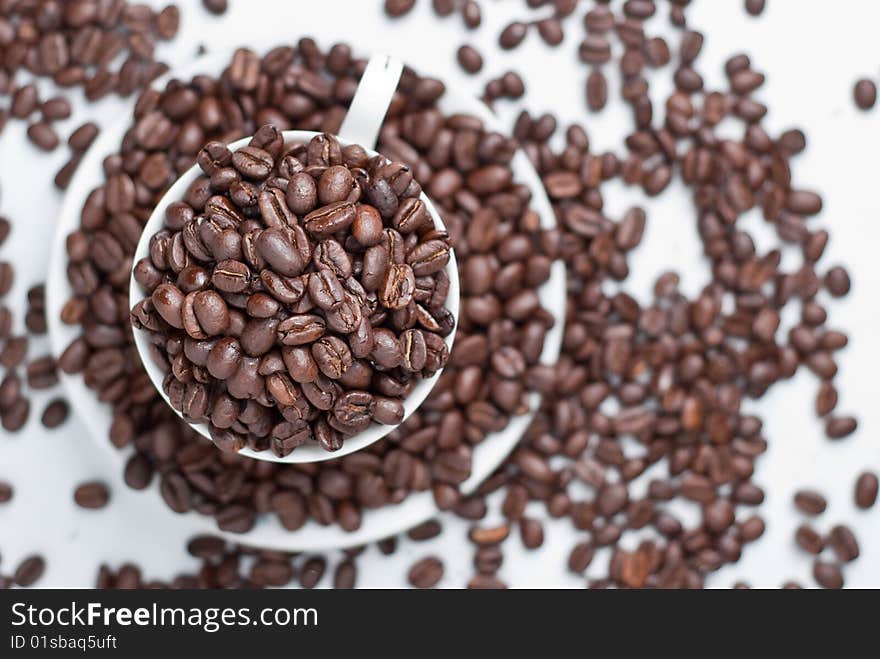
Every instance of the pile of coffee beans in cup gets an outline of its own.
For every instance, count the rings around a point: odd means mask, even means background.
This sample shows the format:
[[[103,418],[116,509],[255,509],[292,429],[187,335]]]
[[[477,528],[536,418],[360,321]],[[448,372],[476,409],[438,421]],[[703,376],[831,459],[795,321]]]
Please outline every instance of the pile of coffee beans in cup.
[[[192,422],[207,424],[214,442],[225,450],[269,450],[281,458],[307,442],[316,441],[326,452],[339,450],[345,440],[375,424],[398,425],[404,418],[403,401],[420,379],[431,377],[445,366],[449,356],[446,338],[456,322],[446,305],[450,282],[446,269],[452,245],[447,232],[436,226],[409,167],[379,155],[370,157],[361,145],[342,146],[333,135],[317,134],[309,143],[286,145],[280,131],[269,123],[261,127],[247,145],[233,152],[221,142],[209,142],[196,157],[202,173],[189,187],[183,199],[167,206],[164,228],[150,238],[150,254],[135,265],[135,278],[149,296],[133,306],[133,326],[150,332],[153,357],[166,373],[163,387],[172,405]]]

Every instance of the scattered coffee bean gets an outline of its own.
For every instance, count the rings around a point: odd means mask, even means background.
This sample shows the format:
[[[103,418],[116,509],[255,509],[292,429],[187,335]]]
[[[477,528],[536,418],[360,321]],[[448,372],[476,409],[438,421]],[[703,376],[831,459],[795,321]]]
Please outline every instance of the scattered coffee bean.
[[[94,481],[81,484],[75,490],[74,495],[74,499],[77,505],[83,508],[90,509],[99,509],[105,507],[108,503],[110,494],[106,485],[100,482]]]
[[[458,49],[457,56],[458,61],[463,70],[471,74],[478,73],[483,67],[483,59],[481,54],[474,47],[467,45],[463,45]]]
[[[215,15],[222,15],[228,10],[228,0],[202,0],[202,4],[207,11]]]
[[[826,510],[827,502],[824,496],[815,490],[800,490],[794,494],[794,502],[796,506],[804,515],[815,516],[822,514]]]
[[[415,5],[415,0],[384,0],[384,8],[386,13],[389,17],[396,18],[402,17],[411,11]]]
[[[765,8],[766,0],[745,0],[745,8],[748,14],[754,16],[758,16],[762,14]]]
[[[863,472],[857,479],[855,487],[855,502],[858,507],[865,510],[871,508],[877,500],[878,490],[878,477],[872,472]]]
[[[817,555],[821,553],[825,546],[825,541],[819,533],[808,524],[802,524],[797,529],[795,535],[795,540],[799,547],[808,553]]]
[[[857,428],[857,420],[849,416],[836,416],[829,417],[826,423],[826,434],[831,439],[842,439],[851,435]]]
[[[877,88],[875,82],[864,78],[857,81],[854,87],[854,97],[856,105],[859,109],[866,110],[872,109],[876,103],[877,97]]]
[[[18,566],[13,574],[13,579],[14,583],[22,587],[27,587],[31,586],[41,578],[45,570],[45,561],[42,556],[33,555],[24,559]]]
[[[65,422],[69,414],[69,406],[66,400],[57,398],[49,402],[43,412],[41,419],[42,424],[48,429],[53,429],[58,427]]]
[[[443,576],[444,570],[443,564],[438,557],[429,556],[419,561],[413,565],[408,574],[409,583],[416,588],[423,589],[434,588]]]
[[[822,588],[831,589],[841,589],[844,584],[844,580],[842,572],[839,566],[818,559],[814,562],[813,571],[813,576],[816,581]]]
[[[521,22],[513,22],[506,27],[499,35],[499,44],[503,49],[508,50],[515,48],[523,41],[528,31],[528,25]]]
[[[849,527],[842,525],[838,525],[833,527],[829,533],[827,544],[831,547],[839,561],[850,562],[856,559],[860,554],[859,546],[856,537]]]
[[[50,151],[55,149],[58,145],[60,141],[59,137],[50,124],[43,122],[37,122],[29,126],[27,130],[27,136],[34,145],[44,151]]]

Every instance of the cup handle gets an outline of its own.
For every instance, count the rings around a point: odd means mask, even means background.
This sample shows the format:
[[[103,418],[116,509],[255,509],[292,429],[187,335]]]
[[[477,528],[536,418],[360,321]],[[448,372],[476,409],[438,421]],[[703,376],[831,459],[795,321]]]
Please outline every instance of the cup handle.
[[[403,70],[403,62],[387,54],[378,54],[371,57],[366,67],[339,132],[341,138],[351,143],[358,144],[368,149],[374,150],[387,111]]]

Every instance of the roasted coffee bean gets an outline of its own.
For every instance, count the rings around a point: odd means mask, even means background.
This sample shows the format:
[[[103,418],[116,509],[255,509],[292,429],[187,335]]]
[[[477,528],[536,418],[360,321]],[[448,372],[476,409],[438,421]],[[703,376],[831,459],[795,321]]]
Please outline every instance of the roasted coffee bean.
[[[282,229],[270,228],[259,233],[255,241],[255,247],[259,255],[272,269],[280,275],[289,277],[301,274],[306,265],[308,260],[304,251],[300,248],[300,244],[305,245],[305,241],[301,238],[295,242],[291,238],[293,234],[289,234]]]
[[[799,490],[794,497],[794,501],[797,508],[804,514],[812,516],[818,515],[824,512],[827,506],[826,499],[820,493],[813,490]]]
[[[469,45],[462,45],[457,52],[457,59],[459,64],[463,70],[470,74],[477,74],[483,67],[483,59],[481,54],[473,47]]]
[[[395,310],[408,306],[412,300],[415,290],[415,274],[412,267],[407,264],[390,264],[386,270],[379,292],[379,300],[384,307]]]
[[[859,545],[855,536],[849,527],[842,525],[838,525],[833,527],[829,533],[828,540],[828,544],[834,552],[839,561],[846,562],[850,562],[859,557],[860,553]]]
[[[274,164],[272,156],[264,150],[254,146],[246,146],[236,151],[232,156],[232,166],[244,177],[251,180],[262,180],[267,178],[271,172]]]
[[[11,289],[15,279],[15,272],[12,264],[4,261],[5,262],[0,262],[0,297],[5,296]]]
[[[326,568],[326,560],[322,557],[312,557],[307,560],[300,571],[300,583],[304,589],[312,589],[320,582]]]
[[[529,27],[524,23],[520,22],[514,22],[505,27],[499,36],[499,44],[502,48],[507,50],[515,48],[522,42],[526,35]]]
[[[333,409],[333,416],[344,426],[352,429],[356,432],[366,429],[372,421],[373,397],[368,391],[349,391],[336,398]]]
[[[813,576],[816,581],[822,588],[831,589],[839,589],[843,587],[844,583],[844,579],[841,570],[837,565],[825,562],[817,559],[814,564],[813,569]]]
[[[409,583],[416,588],[423,589],[433,588],[442,579],[444,572],[444,567],[442,562],[436,557],[430,556],[416,562],[409,571],[408,576]]]
[[[48,429],[53,429],[58,427],[65,422],[69,414],[69,405],[64,399],[53,399],[44,409],[41,419],[42,424]]]
[[[826,425],[826,434],[831,439],[841,439],[850,436],[857,428],[857,422],[855,418],[846,416],[836,416],[828,418]]]
[[[384,0],[384,8],[387,15],[392,18],[399,18],[410,12],[415,5],[415,0]]]
[[[212,279],[212,283],[219,291],[227,293],[240,293],[246,290],[250,283],[250,278],[251,274],[249,268],[243,262],[232,260],[224,260],[217,263],[213,270]]]
[[[866,79],[860,79],[855,84],[853,93],[856,105],[859,109],[868,110],[874,107],[877,97],[877,89],[876,85],[872,80]]]
[[[94,481],[81,484],[75,489],[74,498],[76,504],[82,508],[91,509],[99,509],[105,507],[109,500],[109,491],[107,487],[104,483]]]
[[[30,411],[30,400],[20,397],[14,401],[5,409],[0,411],[0,418],[3,428],[9,432],[17,432],[23,428],[28,419]]]
[[[765,5],[766,0],[745,0],[745,8],[748,13],[753,16],[758,16],[764,11]]]
[[[278,339],[284,346],[294,346],[312,343],[325,334],[326,322],[320,316],[305,314],[304,315],[292,316],[280,322],[277,327]]]
[[[867,510],[873,506],[877,499],[878,489],[878,478],[873,472],[863,472],[857,479],[855,487],[855,500],[856,504],[859,508]]]
[[[60,142],[58,135],[49,123],[41,121],[28,126],[27,135],[30,141],[41,150],[46,151],[51,151],[55,149]]]
[[[596,112],[601,110],[606,106],[608,95],[606,78],[601,71],[595,70],[589,74],[586,84],[586,98],[589,109]]]
[[[348,229],[353,222],[356,215],[355,205],[349,201],[338,201],[308,213],[303,220],[305,228],[314,238],[323,238]]]
[[[849,276],[846,270],[838,265],[830,269],[825,276],[824,281],[825,286],[830,293],[836,297],[842,297],[848,294],[850,289],[850,281]]]
[[[311,299],[317,307],[326,311],[332,310],[338,307],[345,299],[346,293],[336,274],[327,268],[308,274],[308,291]]]
[[[826,545],[820,534],[813,529],[810,525],[803,524],[796,529],[795,539],[800,548],[811,554],[820,554]]]
[[[45,562],[44,558],[38,555],[32,555],[22,560],[16,568],[13,574],[12,579],[15,584],[22,587],[30,587],[40,579],[45,571]]]
[[[202,0],[202,3],[206,10],[215,15],[222,15],[227,11],[228,5],[228,0]]]
[[[329,378],[335,380],[340,378],[351,365],[352,361],[351,353],[347,344],[339,338],[334,336],[325,336],[316,340],[311,347],[311,352],[315,363],[320,371]]]

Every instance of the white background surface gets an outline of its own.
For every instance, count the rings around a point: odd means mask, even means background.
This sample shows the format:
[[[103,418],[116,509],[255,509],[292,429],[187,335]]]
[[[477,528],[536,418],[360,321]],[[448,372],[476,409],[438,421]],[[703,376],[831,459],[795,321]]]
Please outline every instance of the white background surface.
[[[823,531],[844,520],[855,525],[863,556],[845,570],[847,586],[880,587],[880,506],[872,512],[856,512],[851,504],[854,476],[865,467],[880,469],[880,414],[874,382],[880,351],[875,334],[880,321],[876,296],[880,279],[876,153],[880,150],[879,111],[859,113],[850,99],[853,81],[863,75],[880,76],[880,62],[875,33],[880,16],[880,4],[839,0],[831,13],[827,3],[771,0],[762,19],[748,18],[739,0],[694,0],[689,22],[708,36],[698,65],[709,86],[723,85],[722,62],[731,54],[745,49],[769,80],[758,96],[772,107],[765,125],[771,132],[798,125],[808,133],[808,150],[795,162],[795,183],[822,191],[826,210],[812,224],[829,227],[833,237],[822,266],[845,261],[854,277],[853,293],[831,307],[831,325],[850,330],[851,346],[839,356],[840,411],[855,411],[861,420],[858,433],[832,447],[811,412],[817,382],[805,372],[752,406],[764,419],[770,450],[759,460],[755,480],[768,492],[762,511],[768,521],[767,533],[734,565],[712,576],[710,586],[728,586],[739,579],[771,588],[790,578],[809,584],[810,559],[795,549],[792,534],[799,521],[790,500],[799,487],[814,486],[830,495],[830,508],[815,524]],[[563,120],[586,121],[594,150],[619,147],[631,121],[613,83],[610,106],[599,116],[585,114],[582,88],[586,73],[575,57],[582,33],[578,13],[568,21],[566,42],[551,51],[532,33],[518,50],[503,53],[495,47],[498,32],[512,18],[534,16],[520,0],[483,1],[483,27],[473,33],[465,30],[459,16],[435,20],[426,0],[406,19],[392,23],[383,17],[379,0],[325,0],[317,3],[232,0],[230,12],[220,19],[207,15],[196,0],[184,0],[182,30],[173,46],[163,45],[158,52],[170,62],[191,61],[198,43],[231,46],[246,42],[262,50],[308,33],[324,45],[346,38],[361,52],[383,49],[480,93],[484,79],[465,76],[455,64],[454,51],[464,42],[478,46],[484,54],[486,76],[518,67],[525,75],[529,92],[524,104],[534,112],[554,111]],[[15,499],[0,508],[0,572],[10,572],[22,557],[37,550],[49,559],[42,586],[92,586],[100,562],[142,564],[149,578],[167,578],[196,564],[182,548],[193,530],[189,518],[175,516],[156,496],[129,491],[106,453],[75,418],[56,431],[44,431],[38,420],[47,395],[35,396],[27,431],[0,438],[0,478],[15,484]],[[46,156],[27,146],[22,122],[12,121],[0,140],[0,213],[14,219],[15,228],[0,257],[15,262],[18,278],[6,302],[14,306],[22,330],[26,288],[45,278],[48,249],[61,199],[50,180],[67,156],[64,146]],[[644,301],[657,271],[678,268],[687,292],[699,291],[707,277],[694,231],[694,216],[685,191],[675,187],[659,200],[646,202],[631,191],[605,186],[607,213],[616,218],[633,203],[645,203],[650,218],[643,246],[634,255],[628,289]],[[472,551],[465,538],[468,523],[444,516],[444,537],[427,543],[403,542],[390,560],[371,547],[358,561],[358,586],[402,586],[411,562],[432,552],[443,558],[447,568],[441,586],[459,587],[472,575]],[[524,552],[517,536],[505,543],[505,563],[499,576],[513,586],[581,586],[584,580],[566,572],[567,554],[578,538],[568,521],[545,523],[546,544],[538,551]],[[71,500],[74,485],[92,477],[106,480],[114,490],[111,505],[101,511],[80,511]],[[97,105],[81,105],[74,120],[61,125],[64,136],[87,118],[108,122],[132,103],[109,99]],[[651,80],[654,95],[668,90],[670,71]],[[658,32],[668,33],[665,2],[651,26]],[[511,121],[519,108],[502,102],[497,109]],[[46,353],[48,342],[32,341],[30,357]],[[272,34],[260,35],[263,20]],[[759,231],[762,219],[748,222]]]

